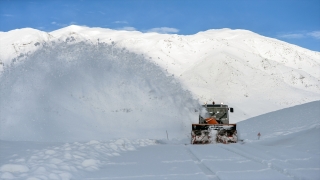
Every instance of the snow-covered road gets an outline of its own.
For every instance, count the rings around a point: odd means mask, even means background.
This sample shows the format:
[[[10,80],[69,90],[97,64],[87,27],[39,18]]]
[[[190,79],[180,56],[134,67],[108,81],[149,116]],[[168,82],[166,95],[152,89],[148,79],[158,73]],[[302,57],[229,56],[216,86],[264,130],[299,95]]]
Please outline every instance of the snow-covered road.
[[[26,142],[5,142],[1,141],[1,161],[0,174],[1,179],[27,179],[31,180],[44,179],[89,179],[93,180],[116,179],[179,179],[202,180],[213,179],[218,180],[261,179],[318,179],[320,176],[320,160],[319,153],[313,153],[298,151],[290,147],[274,146],[265,145],[259,141],[247,143],[228,144],[194,145],[180,143],[174,144],[170,142],[166,144],[162,142],[157,142],[149,140],[143,140],[131,141],[120,139],[120,140],[104,143],[96,141],[91,141],[87,143],[67,143],[61,144],[49,143],[30,143],[26,146]],[[20,150],[17,146],[29,148],[28,146],[33,147],[33,149]]]
[[[67,143],[63,142],[56,143],[52,142],[0,141],[0,179],[16,179],[39,180],[58,179],[56,180],[83,179],[99,180],[110,179],[149,179],[208,180],[212,179],[219,180],[260,179],[276,179],[315,180],[320,179],[320,126],[320,100],[266,114],[238,123],[237,127],[242,141],[235,144],[190,145],[188,139],[179,140],[121,139],[104,141],[72,142]],[[257,133],[258,129],[262,134],[261,139],[257,141]]]
[[[160,145],[145,147],[138,151],[130,152],[126,153],[122,156],[110,158],[114,162],[102,168],[103,175],[101,174],[96,178],[97,173],[88,174],[88,179],[193,179],[218,179],[222,180],[233,179],[277,179],[281,180],[286,179],[317,179],[319,176],[320,165],[319,157],[315,157],[311,154],[298,152],[294,150],[278,148],[267,148],[258,144],[243,144],[222,145],[199,145],[195,146],[189,145]]]

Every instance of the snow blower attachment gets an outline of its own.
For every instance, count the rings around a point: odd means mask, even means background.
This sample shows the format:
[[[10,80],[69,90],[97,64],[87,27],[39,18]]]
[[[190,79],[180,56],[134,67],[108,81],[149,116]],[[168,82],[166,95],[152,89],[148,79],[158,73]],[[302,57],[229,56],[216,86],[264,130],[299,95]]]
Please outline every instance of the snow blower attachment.
[[[228,111],[233,112],[233,108],[229,109],[227,105],[220,104],[215,106],[214,102],[211,106],[206,104],[202,107],[207,111],[201,115],[201,110],[199,117],[199,124],[192,124],[191,140],[191,144],[207,144],[222,143],[226,144],[231,143],[237,143],[237,135],[236,124],[229,124],[229,116]]]

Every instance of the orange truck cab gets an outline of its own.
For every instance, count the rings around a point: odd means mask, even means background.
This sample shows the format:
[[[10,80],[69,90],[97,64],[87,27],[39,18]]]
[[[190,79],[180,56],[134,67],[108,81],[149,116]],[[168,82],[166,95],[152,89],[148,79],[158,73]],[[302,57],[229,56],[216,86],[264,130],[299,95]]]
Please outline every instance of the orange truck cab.
[[[206,118],[205,120],[207,124],[219,124],[215,118],[213,117],[209,117],[211,118]]]

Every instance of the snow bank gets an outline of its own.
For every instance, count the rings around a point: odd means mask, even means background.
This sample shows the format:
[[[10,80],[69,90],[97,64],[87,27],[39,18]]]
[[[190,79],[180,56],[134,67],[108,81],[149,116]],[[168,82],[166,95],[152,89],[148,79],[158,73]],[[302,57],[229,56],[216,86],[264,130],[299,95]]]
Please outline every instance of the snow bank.
[[[294,138],[293,140],[299,138],[302,142],[292,144],[299,144],[309,142],[310,146],[315,140],[315,134],[319,134],[320,120],[320,100],[296,106],[280,110],[255,117],[249,119],[238,123],[237,128],[241,139],[244,139],[248,142],[257,140],[257,135],[260,131],[261,135],[261,140],[270,139],[270,143],[274,143],[278,142],[279,144],[290,141],[289,139]],[[273,139],[277,137],[277,140]]]
[[[198,107],[198,103],[192,99],[192,95],[181,87],[174,77],[170,76],[155,64],[141,55],[131,53],[124,49],[118,49],[113,46],[100,43],[95,45],[86,42],[74,43],[64,43],[46,45],[31,55],[27,55],[25,60],[5,69],[0,78],[0,89],[1,97],[0,102],[1,114],[0,139],[5,140],[38,141],[53,141],[60,142],[72,141],[107,140],[117,138],[130,138],[134,139],[143,138],[166,138],[166,130],[171,138],[185,138],[190,132],[190,124],[198,119],[195,111]]]

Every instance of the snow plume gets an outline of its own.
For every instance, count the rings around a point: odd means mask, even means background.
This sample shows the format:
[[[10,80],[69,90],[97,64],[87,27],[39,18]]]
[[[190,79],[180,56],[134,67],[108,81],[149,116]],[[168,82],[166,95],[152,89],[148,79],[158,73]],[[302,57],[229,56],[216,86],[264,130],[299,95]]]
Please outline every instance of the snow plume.
[[[0,78],[0,92],[2,96],[0,100],[1,116],[0,136],[2,140],[45,141],[54,141],[61,142],[72,141],[107,140],[117,138],[167,138],[166,130],[170,138],[187,138],[190,132],[190,124],[197,119],[195,109],[199,109],[199,104],[188,91],[184,90],[174,77],[165,72],[142,55],[138,55],[123,49],[118,49],[111,45],[103,44],[92,45],[86,42],[70,43],[65,42],[47,45],[30,55],[22,62],[6,67]]]
[[[203,107],[200,109],[200,113],[201,117],[207,118],[211,117],[210,116],[206,108]]]

